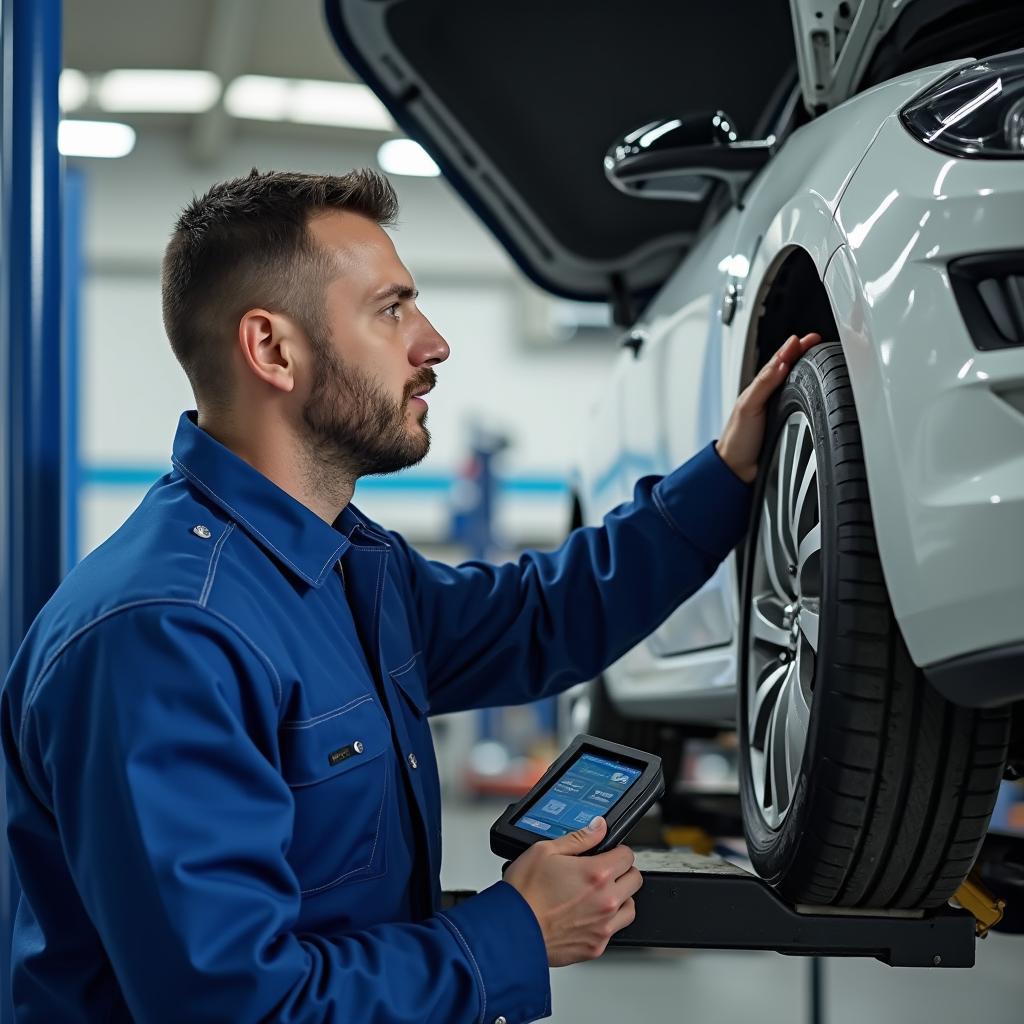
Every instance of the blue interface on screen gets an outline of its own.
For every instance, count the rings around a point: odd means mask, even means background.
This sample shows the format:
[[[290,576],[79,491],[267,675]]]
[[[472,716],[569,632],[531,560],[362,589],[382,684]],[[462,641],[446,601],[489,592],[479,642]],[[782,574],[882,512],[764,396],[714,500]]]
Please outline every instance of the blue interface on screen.
[[[584,752],[547,792],[515,822],[516,826],[549,838],[555,838],[585,827],[596,817],[606,814],[641,775],[642,769]]]

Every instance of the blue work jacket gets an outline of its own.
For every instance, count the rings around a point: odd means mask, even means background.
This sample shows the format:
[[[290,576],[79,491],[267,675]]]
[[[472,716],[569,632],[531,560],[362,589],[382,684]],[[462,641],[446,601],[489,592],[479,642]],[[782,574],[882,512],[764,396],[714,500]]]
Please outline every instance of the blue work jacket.
[[[0,705],[11,851],[22,889],[13,942],[13,990],[19,1024],[93,1022],[410,1022],[518,1024],[550,1014],[548,969],[542,935],[531,909],[514,888],[502,881],[451,910],[440,911],[440,784],[426,715],[534,700],[594,676],[638,642],[710,576],[747,528],[750,492],[709,447],[668,477],[640,480],[633,501],[609,513],[602,527],[577,530],[555,554],[526,553],[517,563],[451,567],[427,560],[349,506],[330,526],[198,427],[191,412],[179,421],[171,466],[121,528],[71,572],[35,621],[11,668]]]

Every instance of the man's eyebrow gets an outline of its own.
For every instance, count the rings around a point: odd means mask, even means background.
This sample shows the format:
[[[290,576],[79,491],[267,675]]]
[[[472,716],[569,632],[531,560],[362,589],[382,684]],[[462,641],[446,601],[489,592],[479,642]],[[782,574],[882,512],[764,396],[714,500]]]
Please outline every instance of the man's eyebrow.
[[[372,305],[389,298],[393,297],[403,301],[414,300],[419,296],[419,290],[406,285],[396,283],[387,286],[374,293],[368,300]]]

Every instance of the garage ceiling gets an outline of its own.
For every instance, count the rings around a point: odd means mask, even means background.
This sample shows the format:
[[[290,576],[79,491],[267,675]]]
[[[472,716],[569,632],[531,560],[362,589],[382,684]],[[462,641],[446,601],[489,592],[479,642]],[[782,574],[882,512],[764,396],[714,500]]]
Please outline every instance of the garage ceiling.
[[[355,77],[336,50],[325,25],[322,0],[135,0],[66,0],[64,7],[64,65],[90,74],[120,68],[205,69],[217,72],[226,83],[242,73],[334,81],[355,81]],[[375,143],[384,137],[383,133],[333,127],[234,121],[217,110],[192,117],[183,115],[115,115],[141,130],[171,130],[191,139],[191,151],[198,160],[214,160],[235,134],[260,135],[331,142],[338,145]]]
[[[64,11],[64,65],[87,71],[103,71],[115,68],[209,68],[208,41],[219,10],[238,7],[248,38],[242,72],[301,78],[353,80],[327,33],[320,0],[242,0],[238,4],[214,0],[175,0],[174,4],[152,0],[66,0]]]

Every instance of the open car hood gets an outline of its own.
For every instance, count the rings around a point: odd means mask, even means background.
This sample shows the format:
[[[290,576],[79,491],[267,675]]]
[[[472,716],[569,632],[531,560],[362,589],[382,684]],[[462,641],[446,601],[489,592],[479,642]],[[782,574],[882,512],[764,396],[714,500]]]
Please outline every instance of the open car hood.
[[[700,110],[725,110],[746,138],[757,138],[783,87],[796,83],[796,56],[789,0],[632,0],[631,4],[601,0],[326,0],[327,23],[343,56],[386,105],[398,124],[429,151],[448,179],[532,280],[552,293],[583,300],[615,300],[619,308],[642,302],[664,281],[691,244],[706,212],[705,203],[633,198],[616,191],[604,176],[603,159],[614,139],[653,120]]]
[[[1021,0],[790,0],[797,43],[797,56],[804,103],[809,111],[820,112],[835,107],[864,87],[906,71],[962,56],[984,56],[1016,47],[1024,18]]]

